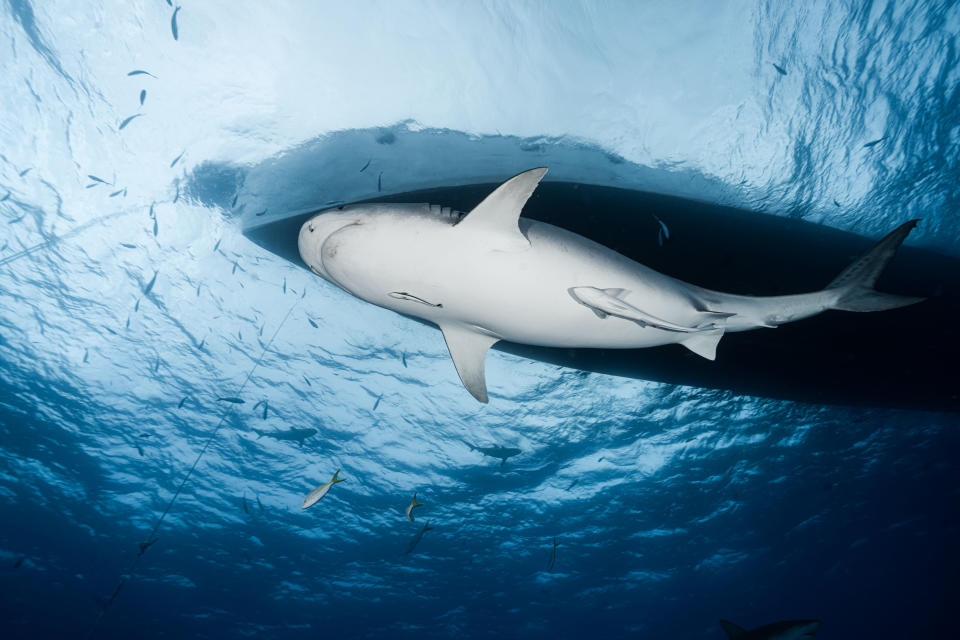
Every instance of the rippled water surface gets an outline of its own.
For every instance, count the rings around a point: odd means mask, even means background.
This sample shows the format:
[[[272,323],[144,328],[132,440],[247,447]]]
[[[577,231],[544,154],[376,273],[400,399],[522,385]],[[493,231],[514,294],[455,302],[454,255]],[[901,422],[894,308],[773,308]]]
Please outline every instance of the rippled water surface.
[[[950,637],[957,605],[960,423],[953,398],[911,410],[803,402],[584,371],[493,350],[486,363],[491,404],[480,406],[462,389],[439,331],[360,301],[248,239],[251,228],[329,206],[421,190],[496,183],[533,166],[550,166],[549,181],[651,192],[797,220],[877,238],[908,219],[923,219],[906,243],[952,266],[960,256],[960,5],[934,2],[707,3],[565,2],[185,2],[177,9],[164,0],[76,3],[3,0],[0,9],[0,580],[3,637],[672,638],[722,638],[721,617],[750,628],[781,619],[820,618],[819,638]],[[958,351],[953,314],[878,339],[877,350],[937,336],[946,355]],[[935,296],[937,309],[960,310],[952,272],[917,282],[915,293]],[[708,238],[709,230],[692,224],[657,251],[669,252]],[[303,497],[339,469],[343,478],[318,505],[301,511]],[[906,382],[928,373],[891,367],[883,375]],[[496,446],[520,449],[504,463],[480,450]],[[957,378],[955,366],[931,356],[928,367]],[[826,270],[817,251],[804,249],[812,272]],[[414,524],[403,517],[415,490],[420,503]],[[430,526],[411,553],[404,553],[424,523]],[[758,264],[756,287],[771,286]]]

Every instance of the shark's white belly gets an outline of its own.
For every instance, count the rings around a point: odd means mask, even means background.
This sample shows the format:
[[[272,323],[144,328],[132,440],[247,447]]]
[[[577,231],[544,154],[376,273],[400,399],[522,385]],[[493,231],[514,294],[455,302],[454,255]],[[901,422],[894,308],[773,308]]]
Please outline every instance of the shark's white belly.
[[[581,236],[544,223],[521,219],[521,226],[531,245],[522,251],[495,251],[472,236],[456,233],[454,227],[444,221],[426,218],[408,218],[375,232],[348,227],[331,236],[324,248],[324,268],[344,289],[368,302],[439,324],[453,322],[478,327],[496,337],[518,343],[557,347],[636,348],[676,342],[686,336],[613,316],[602,318],[570,296],[571,287],[592,286],[627,289],[624,300],[648,313],[681,325],[695,324],[697,315],[686,284],[647,268]],[[410,294],[402,300],[398,293]]]

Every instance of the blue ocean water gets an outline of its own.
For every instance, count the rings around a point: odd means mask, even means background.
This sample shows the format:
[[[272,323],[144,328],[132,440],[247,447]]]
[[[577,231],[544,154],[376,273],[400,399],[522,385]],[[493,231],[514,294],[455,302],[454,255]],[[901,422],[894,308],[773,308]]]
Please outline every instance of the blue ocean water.
[[[795,401],[579,370],[495,350],[487,359],[490,405],[479,405],[462,388],[438,331],[360,301],[248,239],[250,228],[330,206],[420,190],[496,183],[531,166],[550,166],[549,181],[650,192],[742,209],[878,238],[907,219],[922,218],[906,245],[960,258],[960,66],[960,5],[940,2],[678,2],[192,2],[6,1],[0,4],[0,604],[4,637],[724,638],[720,618],[751,628],[784,619],[820,619],[818,638],[952,637],[957,606],[960,418],[942,404],[910,410]],[[918,343],[936,328],[947,354],[957,351],[952,316],[887,337],[891,344]],[[304,496],[339,470],[345,481],[311,509],[300,510]],[[496,446],[520,449],[504,463],[478,449]],[[421,504],[411,524],[403,515],[415,491]],[[906,382],[919,373],[890,367],[889,378]],[[677,234],[663,251],[680,250],[686,240]],[[426,522],[430,526],[410,554],[407,548]]]

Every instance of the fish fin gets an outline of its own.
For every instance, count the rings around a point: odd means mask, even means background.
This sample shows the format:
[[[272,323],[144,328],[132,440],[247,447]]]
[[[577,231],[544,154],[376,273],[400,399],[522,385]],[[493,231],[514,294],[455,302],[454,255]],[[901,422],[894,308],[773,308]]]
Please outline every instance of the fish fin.
[[[623,288],[607,288],[603,289],[604,293],[612,297],[622,300],[629,292],[629,291]]]
[[[866,253],[856,260],[827,285],[826,289],[842,289],[839,299],[832,305],[832,309],[860,312],[882,311],[910,305],[921,301],[926,298],[902,296],[882,293],[874,290],[874,285],[895,254],[901,244],[920,220],[911,220],[901,225],[882,239]]]
[[[598,309],[591,307],[590,306],[591,309],[595,314],[598,318],[603,319],[607,318],[610,315]]]
[[[724,329],[713,329],[692,333],[679,343],[696,354],[709,360],[715,360],[717,346],[724,333]]]
[[[745,636],[747,632],[742,628],[732,622],[725,620],[720,620],[720,625],[730,640],[736,640]]]
[[[480,332],[465,325],[457,324],[445,324],[440,327],[456,369],[463,384],[473,397],[483,403],[488,403],[488,398],[485,379],[485,358],[490,347],[500,339]]]
[[[461,229],[466,232],[488,235],[494,239],[492,248],[507,251],[519,251],[529,247],[529,242],[520,230],[518,221],[523,207],[547,172],[547,168],[537,168],[519,174],[506,181],[491,193],[456,225],[456,229]]]

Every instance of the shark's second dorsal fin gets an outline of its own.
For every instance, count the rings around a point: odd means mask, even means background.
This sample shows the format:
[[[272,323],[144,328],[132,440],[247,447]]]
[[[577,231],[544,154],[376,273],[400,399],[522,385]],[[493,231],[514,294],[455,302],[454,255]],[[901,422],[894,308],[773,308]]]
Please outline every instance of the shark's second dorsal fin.
[[[483,403],[488,403],[488,398],[485,380],[485,358],[490,347],[500,339],[485,334],[465,325],[457,324],[445,324],[440,326],[453,361],[462,383],[474,398]]]
[[[519,229],[518,221],[523,207],[547,171],[547,168],[536,168],[517,175],[503,183],[491,193],[456,225],[459,232],[482,233],[493,238],[491,248],[507,251],[524,249],[529,246],[529,242]]]
[[[737,640],[746,635],[746,631],[737,625],[727,620],[721,620],[720,625],[730,640]]]

